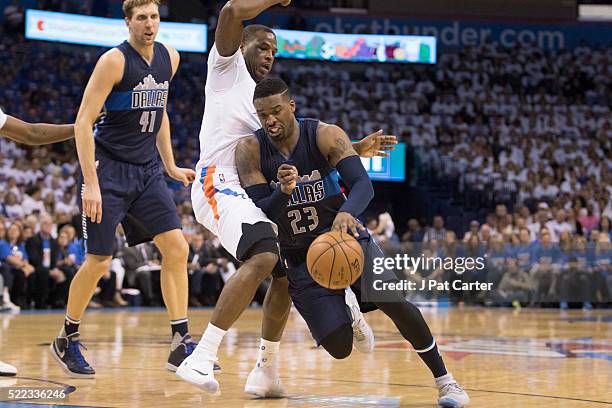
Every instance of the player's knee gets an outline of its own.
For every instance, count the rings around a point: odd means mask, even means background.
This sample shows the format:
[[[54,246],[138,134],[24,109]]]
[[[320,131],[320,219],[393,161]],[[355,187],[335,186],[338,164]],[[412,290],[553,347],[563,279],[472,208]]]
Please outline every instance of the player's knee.
[[[279,259],[278,255],[274,253],[270,252],[263,252],[252,256],[247,262],[251,266],[253,271],[256,275],[258,281],[262,281],[266,278],[271,275],[272,271],[277,263]]]
[[[163,260],[173,263],[186,263],[189,255],[189,247],[185,239],[181,235],[181,239],[175,239],[171,241],[167,241],[165,245],[159,247]]]
[[[351,354],[352,350],[353,334],[351,324],[344,324],[327,336],[321,341],[321,344],[332,357],[336,359],[342,359],[346,358]]]
[[[104,256],[94,255],[88,254],[84,266],[84,270],[99,276],[100,278],[109,271],[112,258],[111,256]]]

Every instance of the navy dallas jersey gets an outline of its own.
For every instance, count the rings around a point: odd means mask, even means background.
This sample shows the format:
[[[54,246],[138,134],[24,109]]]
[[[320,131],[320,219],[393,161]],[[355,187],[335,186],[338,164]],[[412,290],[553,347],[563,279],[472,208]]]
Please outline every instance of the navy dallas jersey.
[[[124,74],[121,82],[115,85],[104,104],[106,115],[96,126],[94,132],[96,147],[101,153],[116,160],[138,164],[150,162],[156,158],[156,137],[161,125],[172,76],[172,64],[170,56],[165,46],[159,42],[154,42],[154,56],[150,65],[126,40],[116,48],[123,53],[125,60]]]
[[[102,223],[94,223],[82,213],[83,234],[88,254],[104,256],[113,255],[115,242],[114,238],[117,225],[121,223],[130,246],[145,242],[162,233],[181,228],[181,223],[177,213],[172,194],[165,182],[163,170],[157,155],[156,140],[162,121],[172,74],[172,62],[169,52],[163,44],[154,42],[154,55],[150,65],[127,41],[116,47],[124,54],[125,65],[122,80],[114,86],[105,103],[106,116],[97,124],[94,130],[97,172],[102,199]]]
[[[301,178],[297,183],[284,213],[277,223],[279,231],[279,241],[283,257],[293,258],[303,256],[313,241],[324,232],[329,231],[338,212],[345,200],[338,181],[339,176],[337,170],[331,166],[321,152],[317,144],[317,128],[320,120],[312,119],[298,119],[300,134],[298,141],[292,153],[287,159],[273,146],[264,130],[260,129],[255,133],[260,145],[261,169],[272,190],[276,188],[278,182],[277,174],[278,167],[285,162],[296,167]]]

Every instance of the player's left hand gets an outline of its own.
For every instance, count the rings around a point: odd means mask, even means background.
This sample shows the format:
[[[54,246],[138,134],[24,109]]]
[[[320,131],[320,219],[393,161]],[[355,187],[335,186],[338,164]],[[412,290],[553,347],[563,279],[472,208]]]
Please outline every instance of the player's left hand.
[[[358,237],[361,231],[365,230],[365,227],[358,221],[349,213],[345,212],[339,212],[335,218],[332,226],[332,230],[339,231],[346,233],[350,232],[356,237]]]
[[[353,147],[359,156],[367,158],[372,157],[388,157],[389,155],[388,151],[393,151],[398,142],[396,136],[383,134],[383,129],[369,135],[360,141],[353,143]]]
[[[186,187],[194,181],[196,176],[196,172],[192,169],[176,167],[168,170],[168,175],[172,178],[182,183]]]

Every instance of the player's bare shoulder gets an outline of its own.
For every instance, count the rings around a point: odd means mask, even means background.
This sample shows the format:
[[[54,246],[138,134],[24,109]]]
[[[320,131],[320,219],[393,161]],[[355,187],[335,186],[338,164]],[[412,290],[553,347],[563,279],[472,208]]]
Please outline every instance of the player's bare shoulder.
[[[350,141],[343,129],[336,125],[332,124],[328,124],[320,121],[317,130],[317,144],[321,152],[333,166],[344,157],[356,154]]]
[[[98,71],[108,79],[112,79],[114,83],[118,83],[122,79],[125,68],[125,58],[122,52],[118,48],[113,48],[103,54],[100,58],[96,66],[95,70]]]

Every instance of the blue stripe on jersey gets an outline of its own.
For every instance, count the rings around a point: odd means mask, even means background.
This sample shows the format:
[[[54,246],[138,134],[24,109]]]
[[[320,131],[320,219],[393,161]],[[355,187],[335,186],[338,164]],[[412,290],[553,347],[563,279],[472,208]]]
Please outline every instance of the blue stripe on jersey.
[[[105,103],[105,111],[111,111],[132,110],[132,91],[128,91],[126,92],[111,92],[107,99]]]
[[[325,196],[328,197],[341,193],[341,189],[339,183],[339,176],[338,171],[334,169],[327,175],[323,179],[324,184]]]

